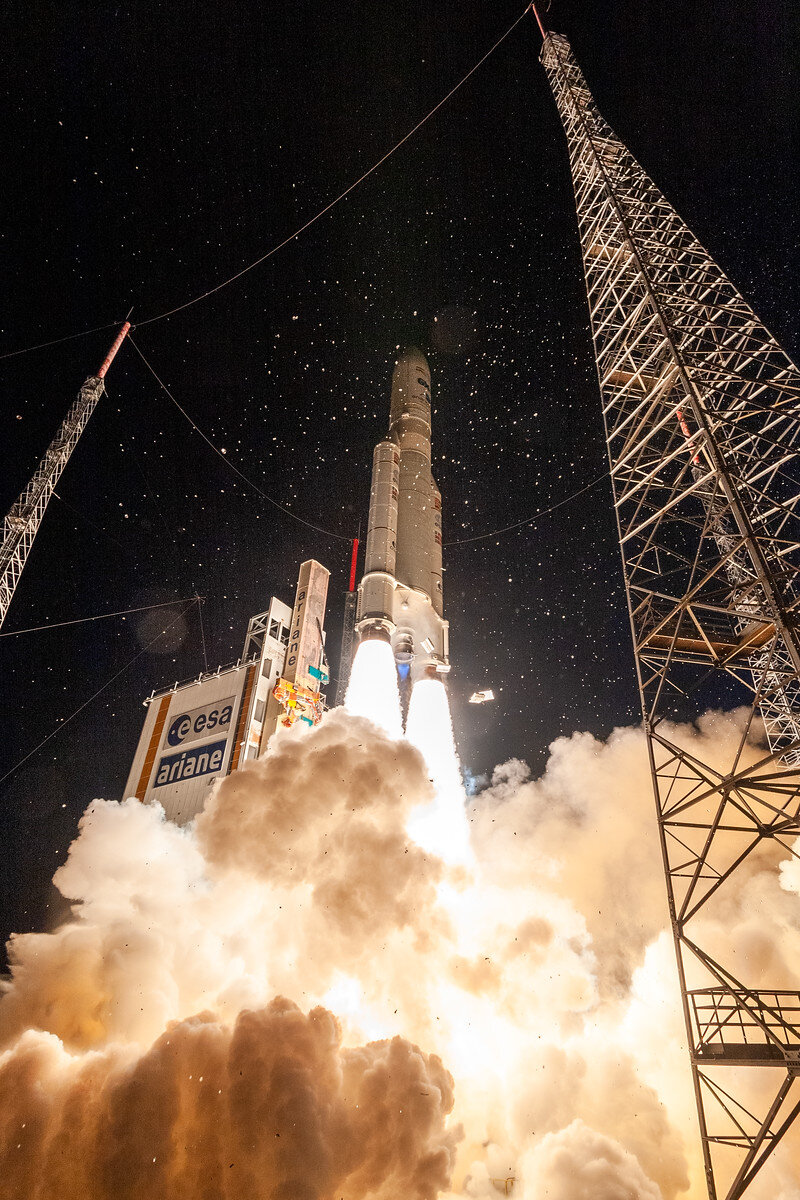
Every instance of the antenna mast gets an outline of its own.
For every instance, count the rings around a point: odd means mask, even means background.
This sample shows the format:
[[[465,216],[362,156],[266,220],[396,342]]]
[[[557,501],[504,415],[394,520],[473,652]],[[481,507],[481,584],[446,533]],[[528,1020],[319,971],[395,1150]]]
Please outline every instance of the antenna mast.
[[[130,323],[125,321],[96,375],[88,377],[29,483],[4,518],[2,544],[0,548],[0,627],[4,621],[15,590],[50,498],[67,463],[89,419],[104,391],[104,378],[121,344],[131,327]]]

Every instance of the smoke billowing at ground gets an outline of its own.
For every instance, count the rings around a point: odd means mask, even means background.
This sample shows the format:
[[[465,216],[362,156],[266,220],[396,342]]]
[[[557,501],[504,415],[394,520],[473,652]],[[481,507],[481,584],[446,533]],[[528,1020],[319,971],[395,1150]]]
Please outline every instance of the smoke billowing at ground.
[[[74,902],[73,919],[52,933],[17,936],[12,947],[13,975],[0,1004],[0,1175],[6,1195],[40,1200],[103,1200],[166,1196],[196,1200],[427,1200],[512,1194],[527,1200],[661,1200],[703,1194],[688,1073],[642,735],[622,728],[603,743],[584,733],[556,741],[542,779],[531,780],[522,762],[506,763],[469,807],[469,847],[454,790],[455,759],[444,692],[433,680],[412,699],[407,739],[392,736],[362,713],[334,709],[310,732],[286,731],[261,758],[223,781],[191,829],[179,829],[137,801],[91,803],[56,884]],[[779,847],[756,858],[739,893],[709,916],[709,936],[762,976],[798,987],[800,883]],[[676,735],[712,756],[741,735],[736,714],[710,716]],[[752,1195],[791,1200],[798,1168],[778,1152]],[[399,704],[394,691],[378,715],[399,734]],[[433,762],[429,736],[436,720],[447,754]],[[370,670],[360,655],[353,685],[369,687]],[[376,651],[375,677],[397,687]]]

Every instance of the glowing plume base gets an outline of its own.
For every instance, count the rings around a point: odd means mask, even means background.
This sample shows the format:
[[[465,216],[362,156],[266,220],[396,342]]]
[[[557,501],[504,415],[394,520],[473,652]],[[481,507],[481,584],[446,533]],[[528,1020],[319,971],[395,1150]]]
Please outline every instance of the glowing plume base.
[[[392,738],[399,739],[403,736],[401,704],[394,656],[390,644],[375,638],[360,643],[353,662],[344,707],[352,714],[370,719]]]
[[[456,750],[447,694],[443,683],[436,678],[417,681],[412,691],[406,726],[406,739],[422,753],[437,795],[431,804],[412,812],[409,822],[409,834],[423,848],[448,862],[470,862],[469,829],[465,809],[465,795]]]

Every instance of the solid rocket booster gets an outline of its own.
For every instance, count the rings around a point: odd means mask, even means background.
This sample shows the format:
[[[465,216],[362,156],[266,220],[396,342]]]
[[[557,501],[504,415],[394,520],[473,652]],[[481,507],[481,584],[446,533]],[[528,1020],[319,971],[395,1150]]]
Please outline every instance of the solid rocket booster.
[[[391,642],[400,672],[413,678],[449,671],[449,627],[443,616],[441,496],[431,474],[431,405],[430,372],[427,361],[417,349],[407,349],[397,361],[392,380],[389,438],[375,446],[364,571],[359,591],[356,629],[360,638],[379,637]]]

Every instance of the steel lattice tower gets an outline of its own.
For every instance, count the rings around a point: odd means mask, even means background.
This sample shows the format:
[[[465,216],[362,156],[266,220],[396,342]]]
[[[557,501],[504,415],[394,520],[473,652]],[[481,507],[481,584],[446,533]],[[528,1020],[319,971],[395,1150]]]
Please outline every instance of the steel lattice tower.
[[[800,992],[765,988],[762,978],[744,980],[704,944],[704,925],[754,861],[789,859],[800,828],[800,633],[800,373],[599,114],[566,39],[545,32],[542,58],[567,136],[641,701],[655,797],[710,1200],[742,1196],[800,1111],[796,1082],[800,1070]],[[710,708],[729,708],[744,704],[742,728],[725,760],[702,761],[675,727]]]
[[[97,374],[87,378],[34,475],[4,518],[0,556],[0,627],[3,622],[48,503],[63,471],[104,390],[104,377],[131,325],[125,322]]]
[[[335,706],[344,705],[351,671],[354,654],[355,626],[358,594],[356,590],[356,578],[359,538],[354,538],[352,545],[349,586],[345,599],[339,667],[339,673],[335,698]]]

